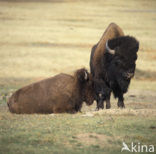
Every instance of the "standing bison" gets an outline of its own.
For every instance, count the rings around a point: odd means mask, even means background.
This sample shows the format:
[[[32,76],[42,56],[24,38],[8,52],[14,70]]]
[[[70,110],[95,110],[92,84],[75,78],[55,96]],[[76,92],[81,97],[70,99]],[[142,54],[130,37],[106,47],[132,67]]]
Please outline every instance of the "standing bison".
[[[114,23],[111,23],[106,30],[103,35],[99,42],[92,48],[90,62],[90,68],[92,76],[93,76],[95,92],[96,93],[97,109],[102,108],[104,108],[103,101],[107,100],[106,101],[106,107],[108,110],[111,106],[110,102],[110,98],[111,90],[116,98],[118,98],[118,107],[122,107],[121,108],[125,107],[124,102],[123,94],[127,92],[131,79],[134,75],[135,69],[135,63],[137,59],[137,52],[139,48],[139,44],[137,40],[133,37],[128,36],[124,36],[124,34],[120,27]]]
[[[83,101],[85,101],[87,105],[91,105],[93,103],[94,99],[94,91],[93,87],[92,78],[91,76],[86,69],[78,69],[73,76],[65,74],[60,74],[50,78],[32,84],[18,90],[11,96],[8,102],[8,105],[10,112],[20,114],[24,113],[28,114],[35,113],[64,113],[62,112],[74,113],[80,111],[82,106]]]

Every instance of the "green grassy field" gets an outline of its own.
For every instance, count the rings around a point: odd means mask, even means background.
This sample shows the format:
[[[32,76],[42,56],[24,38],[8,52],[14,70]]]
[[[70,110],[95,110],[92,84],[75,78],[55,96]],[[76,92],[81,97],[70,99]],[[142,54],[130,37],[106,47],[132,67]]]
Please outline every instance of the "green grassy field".
[[[156,43],[156,33],[155,29],[156,21],[156,0],[133,0],[129,1],[119,0],[118,1],[112,0],[107,1],[101,0],[43,0],[0,0],[0,96],[0,154],[14,154],[59,153],[77,153],[96,154],[109,153],[116,154],[121,153],[122,144],[123,140],[128,146],[132,142],[156,146]],[[99,40],[106,28],[111,22],[115,22],[124,30],[125,34],[135,36],[140,42],[140,49],[138,55],[136,74],[130,86],[129,91],[125,96],[125,101],[126,109],[118,109],[116,104],[117,100],[111,99],[112,105],[112,109],[95,112],[96,103],[89,107],[84,105],[82,109],[82,113],[72,114],[56,114],[42,115],[38,114],[30,115],[21,115],[11,114],[8,110],[6,102],[10,94],[17,89],[23,86],[31,83],[54,75],[62,72],[71,74],[75,70],[81,67],[85,67],[89,69],[89,62],[91,47]]]

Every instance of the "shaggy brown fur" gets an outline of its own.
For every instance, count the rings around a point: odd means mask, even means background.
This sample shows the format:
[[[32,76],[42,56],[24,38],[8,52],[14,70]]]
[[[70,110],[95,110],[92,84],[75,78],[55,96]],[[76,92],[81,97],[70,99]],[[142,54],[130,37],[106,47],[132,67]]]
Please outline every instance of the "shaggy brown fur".
[[[97,70],[95,70],[97,73],[95,73],[95,76],[98,76],[98,71],[97,68],[99,68],[99,65],[101,65],[100,60],[101,62],[101,58],[104,54],[106,50],[104,49],[106,49],[105,45],[107,40],[108,40],[122,36],[124,36],[124,32],[122,30],[117,24],[113,23],[109,24],[109,25],[102,36],[100,40],[96,46],[96,51],[94,53],[93,64],[93,68],[95,65],[96,69]]]
[[[111,106],[110,101],[110,94],[112,90],[115,97],[116,98],[118,98],[118,107],[122,107],[121,108],[125,107],[123,94],[127,92],[131,79],[134,76],[137,57],[137,53],[139,48],[139,43],[134,37],[128,36],[124,36],[123,32],[116,24],[112,23],[108,27],[99,42],[92,49],[91,57],[90,62],[91,74],[93,75],[95,92],[96,94],[97,105],[97,109],[102,108],[104,108],[103,101],[106,100],[106,107],[108,110]]]
[[[16,91],[10,98],[8,102],[8,105],[10,112],[20,114],[25,113],[29,114],[34,113],[64,113],[62,112],[74,113],[80,111],[82,106],[83,101],[85,101],[87,105],[91,105],[93,103],[94,99],[94,93],[93,89],[92,78],[89,74],[86,69],[78,69],[73,76],[66,74],[60,74],[50,78],[32,84],[22,88]]]
[[[91,52],[90,65],[91,74],[93,75],[94,81],[94,86],[96,93],[97,108],[103,108],[103,100],[106,100],[106,108],[110,108],[110,95],[111,89],[107,86],[105,82],[106,76],[106,68],[107,67],[103,66],[103,58],[106,51],[106,47],[105,45],[107,40],[108,40],[122,36],[124,36],[124,32],[122,30],[117,24],[113,23],[111,23],[107,28],[101,38],[99,42],[95,45],[93,47]],[[106,96],[102,96],[102,95],[99,97],[99,93],[101,93],[105,95]],[[100,98],[101,96],[103,99]],[[101,99],[101,103],[100,101]]]

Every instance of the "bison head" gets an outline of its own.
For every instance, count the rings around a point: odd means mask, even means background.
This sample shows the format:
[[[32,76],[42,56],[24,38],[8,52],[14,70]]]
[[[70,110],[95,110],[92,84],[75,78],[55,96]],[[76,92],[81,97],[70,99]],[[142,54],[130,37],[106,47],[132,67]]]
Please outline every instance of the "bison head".
[[[107,41],[106,44],[106,52],[107,52],[112,55],[113,55],[113,60],[112,62],[118,69],[119,67],[118,71],[123,72],[122,75],[124,77],[128,79],[132,78],[134,76],[135,66],[135,62],[137,59],[137,52],[139,48],[139,42],[133,37],[127,36],[123,36],[121,37],[115,38]]]
[[[93,82],[92,75],[89,73],[88,72],[85,68],[84,68],[77,70],[75,73],[76,78],[78,85],[79,89],[81,92],[83,101],[85,101],[87,105],[89,105],[93,104],[95,97],[95,93],[93,85]]]
[[[124,37],[120,37],[109,40],[106,43],[106,50],[109,54],[108,56],[110,55],[112,60],[111,61],[108,67],[108,77],[110,81],[116,81],[120,87],[121,88],[120,90],[124,93],[126,92],[131,79],[134,75],[135,71],[135,66],[136,66],[135,62],[137,58],[137,52],[139,48],[139,44],[137,40],[133,37],[127,36],[122,36]],[[112,87],[114,86],[113,83],[115,82],[110,82],[110,86]]]
[[[139,48],[139,43],[134,37],[126,36],[122,36],[120,37],[119,37],[109,40],[106,41],[106,52],[107,52],[113,55],[117,55],[124,59],[128,61],[136,61],[137,57],[137,52]]]

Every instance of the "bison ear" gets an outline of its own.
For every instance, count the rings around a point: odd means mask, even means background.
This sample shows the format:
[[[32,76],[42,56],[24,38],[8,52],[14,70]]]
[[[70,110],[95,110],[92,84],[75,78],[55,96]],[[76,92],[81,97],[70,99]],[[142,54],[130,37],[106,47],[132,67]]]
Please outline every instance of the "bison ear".
[[[114,55],[115,54],[115,50],[111,49],[110,48],[108,44],[109,39],[108,41],[107,39],[106,43],[105,47],[106,45],[106,51],[111,54]]]

